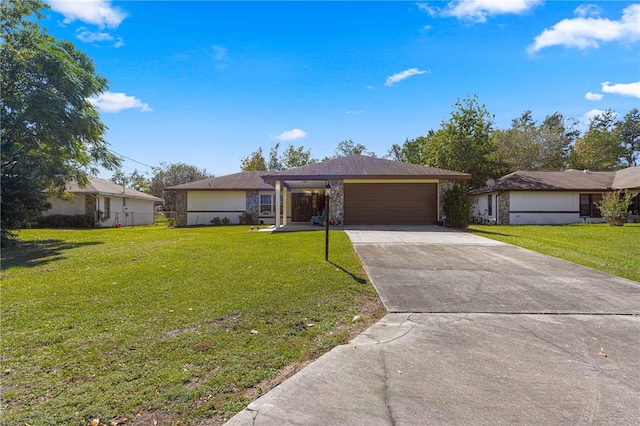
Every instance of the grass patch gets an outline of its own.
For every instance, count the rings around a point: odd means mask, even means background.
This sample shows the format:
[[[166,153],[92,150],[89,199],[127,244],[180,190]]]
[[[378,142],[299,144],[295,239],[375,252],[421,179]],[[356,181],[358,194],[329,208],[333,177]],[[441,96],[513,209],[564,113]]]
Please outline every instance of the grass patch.
[[[220,424],[245,406],[248,402],[329,349],[348,340],[385,313],[345,233],[331,231],[331,263],[324,262],[324,232],[277,233],[251,232],[245,227],[168,228],[151,226],[134,228],[82,230],[25,230],[20,233],[21,247],[2,251],[2,395],[3,425],[43,424],[85,425],[97,417],[107,424],[114,418],[138,419],[135,424],[196,424],[207,418]],[[366,321],[351,323],[355,315],[362,315]]]
[[[533,225],[513,226],[486,226],[474,225],[469,227],[469,231],[479,235],[525,248],[563,259],[604,272],[640,282],[640,224],[632,224],[628,223],[621,227],[613,227],[606,224],[578,224],[555,226],[550,225],[542,226]]]

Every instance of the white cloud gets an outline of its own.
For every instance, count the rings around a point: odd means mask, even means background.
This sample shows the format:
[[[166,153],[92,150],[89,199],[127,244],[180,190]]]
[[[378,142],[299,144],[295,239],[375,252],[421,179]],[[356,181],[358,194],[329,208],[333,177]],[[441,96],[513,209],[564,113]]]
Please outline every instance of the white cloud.
[[[112,35],[108,33],[99,31],[91,31],[83,27],[81,27],[76,30],[76,38],[84,42],[90,43],[97,42],[106,41],[110,41],[114,39]]]
[[[601,115],[607,112],[606,110],[592,109],[584,114],[578,120],[578,124],[577,128],[581,133],[585,133],[589,130],[589,126],[593,118],[597,115]],[[614,112],[614,118],[618,116],[618,114]]]
[[[117,28],[128,15],[120,9],[112,6],[110,0],[47,0],[52,10],[62,14],[65,18],[63,22],[67,24],[77,20],[102,27]]]
[[[152,111],[148,104],[142,102],[140,99],[133,96],[129,96],[124,93],[116,93],[107,91],[102,93],[96,97],[89,98],[89,101],[97,108],[106,113],[118,112],[127,109],[138,109],[142,112]]]
[[[113,47],[118,48],[124,46],[124,42],[122,38],[120,37],[119,36],[113,45]]]
[[[606,93],[610,93],[617,94],[623,96],[633,97],[640,98],[640,82],[629,83],[625,84],[613,84],[613,85],[609,82],[602,82],[602,91]]]
[[[283,141],[287,141],[294,140],[306,137],[307,133],[300,129],[296,128],[291,130],[285,131],[280,134],[276,136],[272,135],[270,137],[271,139],[275,139]]]
[[[214,54],[215,59],[219,61],[226,59],[227,55],[228,49],[221,45],[213,45],[212,47]]]
[[[589,92],[588,91],[585,95],[585,99],[591,101],[600,101],[603,97],[603,95],[601,94]]]
[[[482,23],[486,22],[488,16],[492,15],[511,14],[521,14],[531,9],[541,3],[541,0],[455,0],[448,3],[445,9],[441,9],[437,7],[432,7],[425,3],[418,3],[418,7],[432,16],[439,15],[444,16],[455,17],[459,19]]]
[[[363,110],[349,110],[344,113],[348,115],[353,114],[359,114],[363,113]]]
[[[391,76],[386,79],[385,86],[390,87],[395,84],[414,75],[428,74],[432,73],[428,70],[421,70],[417,68],[411,68],[404,71],[395,74]]]
[[[571,19],[565,19],[556,24],[550,29],[545,29],[540,35],[536,36],[534,42],[528,49],[531,54],[547,47],[559,45],[569,47],[575,47],[582,50],[589,48],[598,48],[602,42],[621,41],[630,43],[640,40],[640,4],[635,4],[624,8],[621,19],[617,21],[592,15],[599,12],[596,8],[579,7],[574,11],[578,17]]]

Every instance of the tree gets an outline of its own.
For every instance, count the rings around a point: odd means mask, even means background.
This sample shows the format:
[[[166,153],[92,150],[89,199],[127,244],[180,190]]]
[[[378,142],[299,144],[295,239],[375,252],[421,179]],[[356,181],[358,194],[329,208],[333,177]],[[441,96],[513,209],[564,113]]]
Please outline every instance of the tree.
[[[114,173],[110,179],[111,182],[131,188],[138,191],[147,193],[151,194],[151,183],[150,179],[146,177],[146,173],[139,172],[136,168],[131,174],[127,175],[120,169],[118,169]]]
[[[579,131],[576,128],[576,121],[566,118],[558,112],[546,117],[542,124],[538,127],[540,150],[541,148],[539,168],[543,170],[562,170],[567,167],[572,144],[579,135]]]
[[[284,170],[285,167],[283,166],[282,161],[279,156],[279,149],[280,145],[279,141],[276,145],[271,148],[269,156],[269,161],[267,166],[267,170],[272,171],[279,171]]]
[[[512,120],[511,128],[504,130],[498,130],[493,133],[493,142],[495,146],[495,150],[490,156],[496,163],[501,165],[500,169],[495,171],[495,176],[513,172],[520,170],[537,170],[540,166],[541,152],[538,129],[532,118],[531,111],[526,111],[518,118]]]
[[[494,150],[494,145],[492,140],[493,126],[493,116],[487,111],[485,106],[478,103],[477,95],[456,102],[452,113],[448,121],[443,121],[439,130],[426,138],[424,158],[427,166],[442,168],[472,174],[471,186],[479,186],[484,184],[489,177],[493,177],[496,169],[495,161],[490,157]]]
[[[366,146],[354,142],[351,138],[342,141],[337,145],[336,150],[333,156],[326,157],[322,160],[324,161],[341,157],[345,157],[351,155],[362,155],[374,157],[376,156],[375,153],[367,150]]]
[[[82,185],[88,183],[90,175],[97,173],[97,165],[109,170],[119,166],[120,160],[108,150],[108,144],[103,137],[106,129],[89,98],[106,90],[108,81],[96,74],[92,60],[68,41],[59,41],[46,33],[31,16],[42,18],[41,10],[48,7],[39,0],[14,0],[0,3],[1,36],[0,51],[1,98],[0,102],[1,118],[1,240],[4,247],[15,238],[15,231],[39,215],[49,207],[45,194],[64,195],[65,182],[72,179]]]
[[[267,171],[267,165],[262,151],[262,147],[258,147],[260,148],[248,156],[241,159],[241,171]]]
[[[286,169],[303,166],[310,164],[316,163],[318,161],[311,157],[311,151],[307,150],[305,151],[303,146],[297,147],[297,148],[290,144],[284,152],[282,156],[281,163],[284,169]]]
[[[623,226],[629,214],[628,210],[633,201],[634,195],[626,190],[605,193],[601,201],[595,204],[600,211],[602,218],[606,220],[611,226]]]
[[[427,138],[423,136],[418,137],[410,140],[407,138],[401,147],[399,144],[393,144],[386,156],[396,161],[400,161],[408,163],[424,165],[425,163],[424,154]],[[434,134],[433,130],[429,130],[429,137]]]
[[[615,122],[615,114],[611,109],[593,117],[590,122],[589,129],[585,135],[577,140],[574,144],[570,159],[573,168],[603,171],[619,169],[622,165],[621,159],[625,154],[624,148],[613,130]]]
[[[152,177],[150,186],[151,194],[157,197],[164,198],[164,211],[176,211],[176,206],[175,195],[174,191],[170,191],[164,192],[164,189],[168,187],[192,182],[209,178],[211,175],[207,173],[206,169],[200,169],[195,166],[186,164],[181,162],[173,164],[163,162],[160,167],[154,168],[154,173]]]
[[[640,113],[638,109],[634,108],[615,124],[615,132],[624,150],[624,159],[626,166],[630,167],[640,165]]]

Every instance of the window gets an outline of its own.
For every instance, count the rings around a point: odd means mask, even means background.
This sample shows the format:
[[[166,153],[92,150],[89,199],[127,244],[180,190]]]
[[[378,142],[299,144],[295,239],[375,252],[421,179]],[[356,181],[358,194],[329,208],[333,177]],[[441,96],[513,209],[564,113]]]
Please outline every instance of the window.
[[[104,207],[103,218],[107,219],[110,218],[110,198],[105,198],[104,201]]]
[[[601,216],[599,209],[594,205],[602,200],[602,194],[580,194],[580,216],[585,217],[591,217],[600,218]]]
[[[260,204],[259,208],[260,216],[270,216],[274,214],[274,196],[270,194],[260,194]]]
[[[493,199],[491,194],[489,194],[487,200],[488,204],[487,213],[488,211],[488,216],[492,216],[493,214]]]

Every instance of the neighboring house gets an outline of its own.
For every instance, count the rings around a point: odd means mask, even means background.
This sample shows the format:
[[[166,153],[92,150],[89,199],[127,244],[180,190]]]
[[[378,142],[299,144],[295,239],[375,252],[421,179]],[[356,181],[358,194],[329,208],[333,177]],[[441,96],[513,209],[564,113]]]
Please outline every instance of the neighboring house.
[[[273,224],[275,212],[275,192],[274,187],[264,182],[261,176],[268,172],[262,171],[247,171],[193,182],[165,188],[165,191],[174,191],[176,195],[176,226],[209,225],[214,218],[222,219],[226,218],[235,224],[239,223],[241,215],[248,213],[253,214],[255,223]]]
[[[499,178],[495,182],[489,181],[488,186],[470,191],[473,201],[472,216],[491,223],[516,225],[521,224],[563,224],[585,222],[603,222],[599,210],[595,204],[601,200],[604,193],[624,189],[636,194],[640,193],[640,166],[617,171],[603,172],[571,170],[556,172],[534,171],[518,171]],[[636,195],[630,211],[640,211],[640,196]]]
[[[258,223],[273,224],[277,227],[292,222],[309,223],[312,216],[322,214],[328,194],[326,186],[330,185],[329,222],[351,225],[356,224],[436,224],[443,213],[442,194],[453,182],[470,180],[470,174],[357,155],[353,155],[277,172],[244,172],[171,187],[166,190],[176,191],[176,225],[181,226],[208,224],[213,217],[227,217],[236,224],[240,215],[247,212],[258,218]]]
[[[154,224],[154,217],[155,205],[164,201],[160,198],[97,178],[90,178],[89,184],[85,187],[80,187],[74,180],[66,185],[66,191],[74,195],[72,199],[68,201],[54,197],[50,197],[51,209],[44,212],[42,216],[59,215],[87,215],[94,218],[97,227],[113,227],[118,223],[123,226]]]

